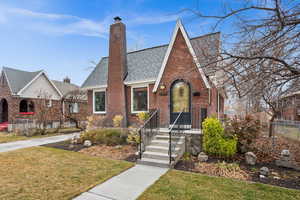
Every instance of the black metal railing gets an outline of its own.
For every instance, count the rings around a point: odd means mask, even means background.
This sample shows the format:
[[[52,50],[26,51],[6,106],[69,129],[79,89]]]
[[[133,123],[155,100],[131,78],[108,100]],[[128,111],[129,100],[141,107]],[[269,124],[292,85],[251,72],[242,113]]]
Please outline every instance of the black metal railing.
[[[183,135],[183,132],[185,128],[186,124],[182,122],[184,122],[184,114],[183,116],[184,111],[183,111],[179,113],[179,114],[171,126],[170,125],[169,132],[169,148],[168,152],[169,156],[169,164],[171,165],[173,160],[174,162],[175,160],[176,159],[172,157],[174,151],[175,152],[176,150],[177,142],[173,141],[175,142],[172,141],[172,136],[174,136],[179,135],[179,136]]]
[[[145,150],[145,147],[150,144],[150,143],[154,136],[158,133],[159,129],[159,110],[155,110],[154,112],[150,113],[150,116],[148,120],[143,124],[139,130],[138,129],[140,139],[139,146],[139,156],[141,160],[142,156],[142,155]]]

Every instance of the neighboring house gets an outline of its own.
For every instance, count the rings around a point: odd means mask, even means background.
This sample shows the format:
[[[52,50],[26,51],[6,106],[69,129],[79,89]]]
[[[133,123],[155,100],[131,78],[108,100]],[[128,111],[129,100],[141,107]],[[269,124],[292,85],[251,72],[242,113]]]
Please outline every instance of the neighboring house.
[[[300,91],[296,92],[295,92],[280,99],[277,103],[277,107],[278,107],[280,111],[278,117],[277,115],[277,119],[286,120],[300,121]]]
[[[220,48],[220,32],[214,33],[192,38],[189,37],[182,24],[178,19],[177,23],[169,44],[144,49],[132,52],[127,52],[126,45],[126,29],[120,18],[116,16],[115,23],[110,26],[109,53],[109,57],[103,57],[95,68],[84,82],[82,88],[88,91],[88,110],[90,114],[101,115],[107,119],[108,125],[111,125],[112,118],[116,115],[122,115],[124,118],[124,126],[128,126],[137,122],[137,113],[159,110],[159,121],[161,127],[169,127],[175,120],[181,111],[183,111],[184,121],[183,123],[194,128],[198,128],[205,117],[214,115],[219,116],[223,114],[225,93],[222,87],[218,88],[216,84],[218,79],[212,69],[216,64],[216,60],[219,54]]]
[[[80,112],[80,110],[86,110],[87,106],[87,101],[79,102],[77,103],[81,105],[70,105],[67,101],[62,103],[62,98],[71,91],[78,90],[79,87],[70,83],[70,79],[66,78],[63,82],[50,80],[44,71],[31,72],[23,71],[11,68],[3,67],[0,79],[0,123],[7,124],[8,129],[11,130],[15,124],[19,124],[28,121],[32,123],[36,120],[37,115],[39,115],[46,106],[48,108],[47,119],[47,126],[52,127],[56,127],[60,125],[60,123],[64,121],[64,116],[62,113],[62,109],[65,112]],[[41,99],[44,99],[45,105],[41,105]]]

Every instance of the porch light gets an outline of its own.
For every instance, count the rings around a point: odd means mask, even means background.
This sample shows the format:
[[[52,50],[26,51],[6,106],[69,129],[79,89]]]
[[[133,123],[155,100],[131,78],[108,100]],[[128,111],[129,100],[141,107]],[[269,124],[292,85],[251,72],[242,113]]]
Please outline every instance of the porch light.
[[[163,90],[167,87],[166,86],[162,84],[161,86],[160,84],[160,89]]]

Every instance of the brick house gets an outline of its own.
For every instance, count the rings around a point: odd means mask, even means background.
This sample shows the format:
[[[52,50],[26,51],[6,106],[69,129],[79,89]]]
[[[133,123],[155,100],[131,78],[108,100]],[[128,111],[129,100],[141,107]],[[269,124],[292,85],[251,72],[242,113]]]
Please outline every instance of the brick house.
[[[299,92],[295,92],[280,99],[277,103],[278,108],[280,108],[280,111],[278,117],[277,115],[277,119],[284,120],[300,121],[300,92],[298,91]]]
[[[140,112],[160,110],[160,126],[167,127],[174,122],[181,111],[185,117],[185,124],[194,127],[199,127],[200,121],[207,117],[212,115],[219,116],[223,113],[225,93],[223,87],[217,88],[216,74],[213,71],[214,62],[219,54],[220,42],[220,32],[204,35],[190,39],[180,20],[177,21],[174,31],[169,44],[139,50],[131,52],[127,52],[126,45],[126,28],[125,24],[121,22],[121,18],[116,17],[114,23],[110,26],[109,49],[109,57],[103,57],[95,68],[84,82],[82,88],[88,91],[88,110],[90,114],[105,116],[109,124],[115,115],[122,115],[124,118],[124,126],[135,124],[137,120],[136,114]]]
[[[71,83],[69,78],[64,79],[64,81],[58,81],[50,80],[44,71],[29,72],[11,68],[3,67],[0,77],[0,129],[8,128],[10,132],[16,125],[24,123],[26,121],[35,124],[36,118],[46,106],[47,108],[47,127],[58,127],[65,120],[64,117],[69,112],[81,114],[87,109],[87,103],[86,99],[77,103],[75,102],[70,103],[68,100],[62,101],[63,97],[71,92],[79,89],[79,87]],[[82,117],[86,117],[86,115],[82,115]],[[62,109],[65,114],[62,114]],[[44,103],[42,105],[42,98]]]

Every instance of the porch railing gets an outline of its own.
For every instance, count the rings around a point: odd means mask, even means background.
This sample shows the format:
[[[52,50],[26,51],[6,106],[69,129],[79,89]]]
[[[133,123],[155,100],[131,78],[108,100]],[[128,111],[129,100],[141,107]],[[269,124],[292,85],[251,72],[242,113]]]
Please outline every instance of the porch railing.
[[[171,165],[173,160],[174,161],[175,161],[175,157],[174,159],[173,156],[176,151],[177,142],[175,140],[173,143],[173,139],[172,137],[177,135],[182,136],[185,129],[184,118],[183,111],[179,113],[179,114],[172,125],[170,126],[169,131],[169,148],[168,152],[169,156],[169,164]]]
[[[140,139],[139,147],[139,156],[141,160],[142,156],[142,155],[145,150],[145,147],[150,144],[150,143],[154,136],[158,133],[159,129],[159,110],[155,110],[155,111],[151,113],[149,118],[141,127],[138,131]]]

